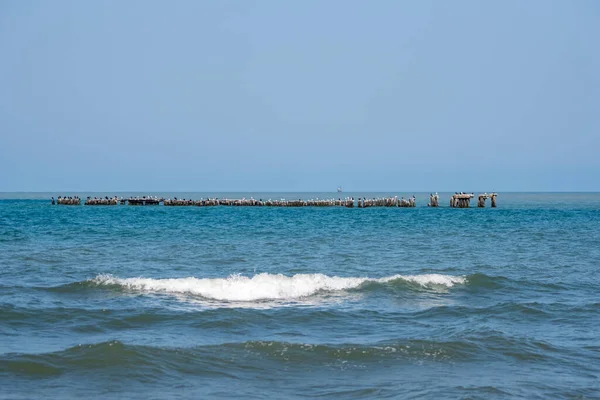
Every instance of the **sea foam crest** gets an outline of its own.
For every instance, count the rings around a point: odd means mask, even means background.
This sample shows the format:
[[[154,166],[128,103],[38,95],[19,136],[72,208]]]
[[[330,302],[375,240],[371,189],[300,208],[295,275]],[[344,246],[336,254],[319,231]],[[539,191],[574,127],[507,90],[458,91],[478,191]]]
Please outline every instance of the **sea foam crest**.
[[[197,278],[193,277],[164,279],[141,278],[120,278],[109,275],[100,275],[90,281],[96,284],[101,285],[117,285],[127,289],[151,292],[180,293],[192,294],[215,300],[228,301],[285,300],[291,300],[309,296],[321,291],[333,292],[356,288],[366,282],[375,282],[384,283],[400,279],[424,286],[435,285],[441,285],[449,287],[466,282],[465,277],[434,274],[416,275],[397,275],[375,279],[364,277],[332,277],[322,274],[298,274],[291,276],[276,274],[261,273],[250,277],[239,275],[232,275],[226,278]]]
[[[400,279],[403,280],[418,284],[422,286],[438,285],[450,287],[454,286],[456,284],[464,284],[466,281],[466,277],[462,276],[457,276],[437,274],[424,274],[420,275],[396,275],[389,277],[382,278],[374,280],[382,283]]]

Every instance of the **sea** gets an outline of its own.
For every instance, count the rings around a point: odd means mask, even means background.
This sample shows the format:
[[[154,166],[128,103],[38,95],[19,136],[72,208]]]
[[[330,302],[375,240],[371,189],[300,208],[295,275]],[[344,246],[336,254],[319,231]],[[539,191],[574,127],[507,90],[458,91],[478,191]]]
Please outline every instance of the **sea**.
[[[50,204],[50,196],[130,196],[122,193],[0,193],[0,398],[5,399],[164,399],[219,398],[268,399],[318,398],[543,399],[600,398],[600,193],[498,193],[498,207],[459,209],[449,208],[450,193],[440,193],[440,208],[427,207],[429,193],[416,193],[416,208],[257,207],[71,206]],[[212,197],[272,199],[409,196],[414,193],[142,193],[134,194],[197,199]]]

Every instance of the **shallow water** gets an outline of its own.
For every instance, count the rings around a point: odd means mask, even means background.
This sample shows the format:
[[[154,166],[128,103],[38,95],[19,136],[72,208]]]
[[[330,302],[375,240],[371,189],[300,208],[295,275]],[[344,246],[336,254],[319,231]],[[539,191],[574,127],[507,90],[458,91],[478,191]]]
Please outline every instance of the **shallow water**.
[[[51,206],[46,194],[1,194],[0,211],[0,398],[80,397],[175,398],[204,397],[288,398],[299,397],[560,398],[600,396],[600,301],[598,294],[600,255],[600,194],[500,194],[497,209],[449,209],[443,193],[439,210],[425,207],[427,194],[417,194],[417,209],[189,207],[127,207]],[[338,197],[337,194],[252,194],[256,198]],[[220,194],[178,194],[182,197],[200,198]]]

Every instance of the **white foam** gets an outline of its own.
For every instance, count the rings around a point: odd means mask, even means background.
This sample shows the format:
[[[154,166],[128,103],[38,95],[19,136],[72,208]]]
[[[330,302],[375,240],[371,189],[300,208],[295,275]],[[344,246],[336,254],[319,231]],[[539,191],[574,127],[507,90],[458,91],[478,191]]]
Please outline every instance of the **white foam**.
[[[331,292],[341,291],[355,288],[366,282],[377,282],[384,283],[400,279],[416,283],[423,286],[436,285],[442,285],[448,287],[465,282],[465,277],[434,274],[401,276],[397,275],[376,279],[364,277],[332,277],[322,274],[297,274],[290,277],[282,274],[274,274],[262,273],[249,277],[238,275],[232,275],[227,278],[197,278],[193,277],[166,279],[138,278],[120,278],[109,275],[100,275],[90,281],[100,285],[118,285],[127,289],[151,292],[161,292],[177,294],[187,293],[201,296],[205,298],[224,301],[243,301],[247,302],[261,300],[291,300],[306,297],[322,291]]]
[[[466,281],[466,277],[462,276],[458,276],[435,274],[423,274],[421,275],[397,275],[389,277],[378,279],[379,282],[389,282],[395,280],[400,279],[411,282],[416,283],[422,286],[440,285],[442,286],[451,287],[457,284],[464,284]]]

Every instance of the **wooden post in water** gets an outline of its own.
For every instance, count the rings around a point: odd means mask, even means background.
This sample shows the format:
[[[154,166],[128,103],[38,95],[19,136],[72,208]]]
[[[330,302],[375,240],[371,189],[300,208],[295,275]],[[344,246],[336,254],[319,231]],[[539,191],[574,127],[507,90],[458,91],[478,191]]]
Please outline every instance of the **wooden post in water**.
[[[491,201],[491,206],[492,208],[496,208],[497,206],[496,200],[497,194],[498,193],[492,193],[491,195],[490,193]]]

